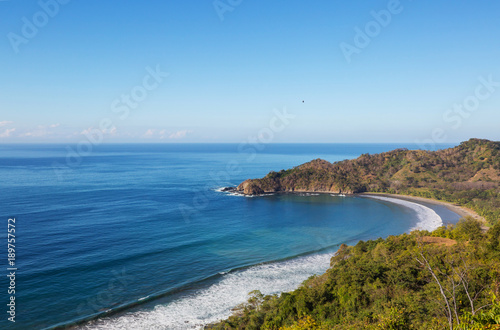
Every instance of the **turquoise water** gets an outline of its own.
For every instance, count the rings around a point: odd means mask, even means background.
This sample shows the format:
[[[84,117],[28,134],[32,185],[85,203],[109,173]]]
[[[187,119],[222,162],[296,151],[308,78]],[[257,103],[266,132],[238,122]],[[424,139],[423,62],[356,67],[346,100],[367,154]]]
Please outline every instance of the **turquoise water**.
[[[85,157],[71,159],[66,145],[0,145],[0,178],[2,218],[16,217],[17,251],[16,324],[0,319],[0,327],[8,329],[47,328],[88,320],[93,323],[80,325],[98,328],[189,328],[223,317],[254,288],[269,293],[292,290],[310,275],[326,270],[331,255],[340,244],[403,233],[419,223],[415,211],[404,206],[366,198],[323,195],[277,195],[249,198],[218,192],[217,188],[236,185],[247,178],[262,177],[270,171],[293,167],[316,158],[334,161],[356,157],[363,153],[376,153],[410,145],[336,144],[268,145],[255,152],[230,144],[154,145],[104,145],[96,147]],[[445,209],[435,210],[450,221],[457,221],[456,216]],[[2,275],[1,288],[9,287],[6,278]],[[7,302],[6,290],[2,290],[2,301]],[[6,256],[0,266],[6,272]]]

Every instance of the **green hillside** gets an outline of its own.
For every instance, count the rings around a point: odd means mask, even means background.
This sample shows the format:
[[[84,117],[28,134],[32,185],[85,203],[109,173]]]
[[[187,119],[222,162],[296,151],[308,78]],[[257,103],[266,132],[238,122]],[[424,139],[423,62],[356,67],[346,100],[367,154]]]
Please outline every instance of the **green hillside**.
[[[439,228],[433,232],[419,231],[366,242],[362,241],[351,247],[343,245],[331,260],[331,267],[324,275],[311,277],[297,290],[279,295],[265,296],[258,292],[251,292],[248,302],[237,307],[234,315],[228,319],[206,327],[210,329],[274,329],[279,330],[334,329],[500,329],[500,187],[500,142],[472,139],[453,148],[433,152],[401,149],[375,155],[363,155],[356,159],[332,163],[318,159],[291,169],[270,173],[264,178],[245,181],[236,189],[245,194],[300,191],[341,193],[378,192],[413,195],[451,202],[471,208],[487,219],[491,227],[484,232],[479,221],[469,217],[461,220],[457,225]]]

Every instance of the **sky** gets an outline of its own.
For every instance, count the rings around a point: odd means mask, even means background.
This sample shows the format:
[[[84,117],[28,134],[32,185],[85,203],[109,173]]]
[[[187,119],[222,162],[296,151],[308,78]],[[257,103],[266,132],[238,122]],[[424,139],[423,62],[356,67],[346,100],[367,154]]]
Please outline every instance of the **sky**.
[[[474,137],[500,141],[500,1],[395,1],[298,1],[230,0],[134,1],[2,0],[0,6],[0,143],[59,143],[89,141],[94,143],[147,142],[169,143],[200,142],[238,143],[251,140],[269,143],[406,142],[425,144],[459,142]]]

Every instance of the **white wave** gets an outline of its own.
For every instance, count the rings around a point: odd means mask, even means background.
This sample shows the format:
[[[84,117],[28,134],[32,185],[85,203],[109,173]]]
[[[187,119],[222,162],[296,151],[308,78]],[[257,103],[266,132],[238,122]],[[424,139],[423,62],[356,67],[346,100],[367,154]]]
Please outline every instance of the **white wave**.
[[[224,191],[224,189],[231,188],[236,188],[236,186],[229,187],[227,186],[222,186],[224,187],[214,188],[213,187],[212,191],[224,193],[231,193],[231,191]]]
[[[409,229],[409,231],[416,230],[415,229],[432,231],[438,228],[443,225],[442,219],[435,211],[428,207],[421,204],[400,199],[380,196],[368,195],[369,198],[381,200],[389,202],[395,204],[401,205],[411,209],[416,212],[418,221],[415,227]]]
[[[225,194],[225,195],[232,196],[250,197],[254,197],[253,196],[245,195],[240,192],[235,192],[234,190],[224,191],[223,190],[229,187],[221,187],[219,188],[214,188],[213,191]],[[235,186],[234,188],[236,188]]]
[[[287,261],[255,266],[247,269],[224,275],[220,281],[192,295],[180,298],[166,305],[157,305],[153,310],[136,312],[113,318],[104,318],[85,325],[83,329],[202,329],[204,325],[229,317],[232,313],[231,309],[238,305],[247,301],[249,297],[248,293],[254,290],[259,290],[264,294],[273,294],[295,290],[299,285],[311,275],[324,273],[328,268],[331,254],[322,254],[302,257]]]

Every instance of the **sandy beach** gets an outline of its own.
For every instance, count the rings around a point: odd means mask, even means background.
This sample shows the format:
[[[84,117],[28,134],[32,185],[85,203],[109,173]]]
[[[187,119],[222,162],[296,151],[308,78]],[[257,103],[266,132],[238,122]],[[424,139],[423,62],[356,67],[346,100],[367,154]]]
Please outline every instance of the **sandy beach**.
[[[486,220],[474,211],[468,208],[451,203],[437,200],[420,197],[404,195],[393,194],[381,193],[364,193],[359,195],[370,196],[380,196],[394,198],[414,202],[416,203],[423,202],[431,204],[440,205],[444,206],[453,212],[463,217],[470,216],[482,222],[483,224],[482,228],[486,230],[488,229],[488,226]]]

